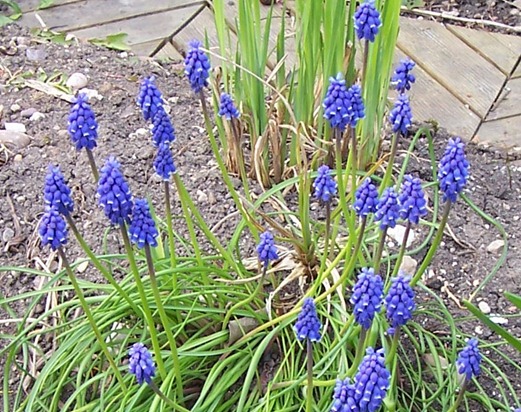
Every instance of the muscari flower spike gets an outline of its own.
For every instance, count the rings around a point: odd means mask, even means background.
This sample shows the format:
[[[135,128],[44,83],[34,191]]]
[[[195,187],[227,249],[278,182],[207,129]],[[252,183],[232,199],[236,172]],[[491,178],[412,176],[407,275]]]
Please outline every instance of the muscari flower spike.
[[[163,106],[159,106],[153,118],[152,136],[153,143],[155,147],[158,147],[161,143],[166,142],[172,142],[176,139],[175,135],[175,131],[169,116],[166,112]]]
[[[391,285],[385,298],[386,314],[392,329],[404,326],[411,318],[416,306],[414,301],[415,295],[413,290],[409,283],[411,278],[400,272],[398,276],[391,279]],[[390,330],[388,334],[393,334],[395,330]]]
[[[426,200],[424,192],[421,186],[421,182],[419,178],[414,178],[410,175],[406,175],[402,184],[402,188],[398,200],[400,204],[400,217],[403,219],[415,224],[419,224],[419,218],[424,216],[427,214],[426,205]]]
[[[84,148],[91,150],[97,146],[97,131],[98,125],[96,121],[94,113],[88,103],[88,96],[82,93],[75,100],[70,112],[68,119],[68,131],[72,141],[75,145],[76,149],[80,150]]]
[[[380,408],[387,393],[390,383],[390,373],[385,366],[385,362],[384,349],[375,350],[369,346],[354,378],[354,398],[357,409],[354,409],[360,412],[376,412]]]
[[[444,201],[449,200],[452,202],[456,202],[458,194],[462,192],[468,180],[469,173],[468,171],[469,165],[464,150],[464,144],[460,138],[453,139],[451,138],[448,143],[443,157],[440,162],[438,170],[438,178]]]
[[[467,342],[466,347],[460,352],[457,361],[458,374],[459,373],[465,376],[466,381],[470,381],[474,376],[479,376],[480,372],[480,365],[482,357],[479,350],[478,345],[477,339],[473,338]]]
[[[389,115],[389,121],[392,126],[392,130],[395,134],[399,132],[403,135],[406,135],[408,129],[411,125],[412,121],[412,113],[410,105],[409,98],[404,94],[400,94],[397,98],[395,102],[394,106]]]
[[[270,231],[264,231],[260,236],[260,240],[257,249],[259,260],[267,267],[270,261],[278,259],[278,255],[273,236]]]
[[[412,83],[415,83],[416,78],[411,72],[415,66],[415,62],[407,58],[401,60],[392,77],[391,81],[395,86],[395,88],[398,92],[403,93],[411,88]]]
[[[301,341],[307,339],[313,342],[319,341],[321,337],[320,332],[321,324],[317,314],[315,304],[313,298],[308,297],[304,301],[301,311],[298,316],[297,321],[294,327],[297,337]]]
[[[52,250],[56,250],[67,243],[67,230],[65,221],[58,211],[55,207],[47,207],[40,224],[39,229],[39,233],[43,247],[49,244]]]
[[[71,190],[66,184],[62,173],[59,167],[56,167],[50,164],[48,173],[45,178],[44,195],[45,204],[51,207],[55,207],[59,213],[65,216],[69,215],[69,213],[73,211],[74,203],[71,197]]]
[[[361,89],[359,85],[353,85],[348,89],[340,72],[336,78],[331,77],[329,86],[323,103],[324,111],[324,118],[328,120],[331,127],[336,128],[343,132],[347,126],[356,127],[357,122],[365,116],[365,110],[361,94]]]
[[[189,49],[186,55],[185,62],[185,73],[189,80],[191,88],[195,93],[199,93],[203,88],[208,86],[208,82],[210,66],[210,62],[208,57],[200,48],[201,44],[198,40],[194,40],[189,43]]]
[[[368,0],[359,5],[359,6],[355,12],[354,17],[354,25],[357,36],[360,40],[364,39],[370,42],[374,42],[382,23],[381,22],[380,13],[375,7],[374,0]]]
[[[148,203],[145,199],[136,199],[133,207],[131,221],[128,230],[130,239],[132,243],[136,244],[139,249],[141,249],[146,245],[153,247],[157,247],[157,241],[158,231],[154,220],[151,215]]]
[[[378,192],[376,187],[369,176],[362,183],[358,188],[355,193],[355,200],[353,206],[353,208],[358,216],[366,217],[369,213],[375,213],[378,200]]]
[[[362,268],[357,281],[353,288],[353,292],[349,302],[354,305],[353,312],[357,323],[361,325],[365,330],[369,329],[376,313],[380,311],[383,297],[383,282],[379,274],[374,275],[374,270],[371,268]]]
[[[332,197],[336,196],[337,192],[337,184],[331,175],[329,166],[323,165],[318,168],[318,173],[317,177],[313,183],[314,193],[314,197],[320,200],[321,202],[326,203],[330,202]]]
[[[353,384],[351,384],[349,378],[344,379],[346,380],[337,379],[334,391],[333,398],[333,404],[329,412],[346,412],[357,411],[356,403],[354,398],[355,396],[355,389]]]
[[[116,161],[114,157],[109,157],[101,170],[97,192],[99,196],[99,204],[104,210],[106,217],[109,218],[113,225],[121,225],[129,221],[133,203],[130,189],[120,169],[120,164]]]
[[[159,176],[165,181],[169,181],[171,174],[176,173],[176,168],[173,160],[173,156],[171,150],[169,142],[164,142],[159,145],[157,153],[153,164],[155,172]]]
[[[141,343],[138,342],[133,345],[129,351],[129,372],[134,375],[135,375],[139,385],[145,382],[149,384],[151,383],[152,379],[155,375],[155,366],[150,353],[146,347]]]
[[[220,99],[220,104],[218,114],[219,116],[224,117],[228,120],[230,120],[233,118],[240,118],[240,113],[235,105],[231,96],[226,93],[222,93]]]
[[[153,119],[159,108],[163,106],[164,102],[161,93],[157,87],[155,83],[155,78],[156,77],[152,76],[147,77],[141,82],[139,94],[137,99],[137,103],[141,109],[143,116],[145,120],[149,120]]]
[[[374,218],[376,222],[380,222],[380,229],[384,230],[388,228],[394,228],[399,217],[400,207],[398,203],[398,195],[393,187],[389,187],[385,189],[376,206],[376,210]]]

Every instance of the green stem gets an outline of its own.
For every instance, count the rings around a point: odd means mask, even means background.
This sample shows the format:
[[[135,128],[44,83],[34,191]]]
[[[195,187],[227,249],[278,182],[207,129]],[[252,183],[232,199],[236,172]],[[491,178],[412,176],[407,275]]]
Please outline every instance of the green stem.
[[[449,199],[445,204],[438,230],[432,244],[427,253],[420,266],[410,283],[411,286],[415,286],[420,279],[424,272],[427,268],[432,260],[442,239],[445,226],[447,222],[452,203]]]
[[[362,242],[363,243],[365,228],[366,228],[367,218],[365,215],[362,219],[358,233],[355,247],[352,256],[350,257],[349,264],[345,266],[345,268],[341,276],[340,280],[344,281],[354,269],[356,265],[358,253],[359,253]]]
[[[88,159],[89,164],[94,178],[96,184],[99,180],[99,174],[94,158],[92,151],[90,149],[86,148],[86,151]]]
[[[135,313],[139,315],[141,312],[132,300],[128,295],[121,287],[109,271],[94,254],[83,238],[70,214],[65,216],[68,225],[74,234],[78,242],[89,258],[92,263],[96,268],[114,288],[120,296],[124,298]]]
[[[306,339],[307,355],[307,387],[306,408],[306,412],[311,412],[313,404],[313,362],[312,343],[310,339]]]
[[[172,268],[175,268],[177,266],[175,249],[175,239],[173,229],[171,206],[170,181],[164,181],[165,210],[166,219],[168,234],[170,254],[170,263]],[[175,271],[173,271],[172,278],[173,291],[177,291],[177,275]]]
[[[181,370],[175,338],[172,332],[173,327],[171,324],[170,320],[165,311],[162,301],[156,278],[154,264],[149,244],[145,244],[144,248],[150,280],[151,286],[153,292],[160,318],[166,334],[170,347],[175,375],[177,382],[177,394],[179,403],[183,404],[183,383],[181,375]]]
[[[383,252],[383,250],[385,243],[387,231],[387,227],[384,228],[386,229],[381,230],[380,234],[380,238],[378,244],[374,257],[374,271],[375,273],[379,273],[381,259]]]
[[[364,45],[363,56],[362,69],[361,80],[361,84],[364,84],[366,70],[367,70],[368,61],[369,53],[369,41],[365,39]]]
[[[347,373],[348,377],[353,377],[365,353],[366,338],[368,335],[368,330],[363,328],[362,328],[359,335],[359,339],[356,350],[355,358],[352,364]]]
[[[161,354],[161,350],[157,335],[155,323],[153,319],[152,313],[148,304],[148,300],[145,291],[139,272],[135,259],[133,250],[127,233],[127,229],[125,224],[120,226],[120,227],[123,240],[131,269],[139,294],[145,318],[151,337],[153,349],[155,354],[159,372],[163,380],[166,378],[167,374]]]
[[[189,410],[177,404],[167,397],[158,387],[155,383],[155,382],[151,381],[149,384],[149,387],[165,402],[169,405],[175,410],[181,412],[190,412]]]
[[[463,384],[460,389],[460,391],[457,398],[455,402],[449,410],[448,412],[456,412],[459,406],[463,399],[468,383],[467,379],[466,378]]]
[[[246,197],[248,201],[252,202],[251,195],[249,188],[248,177],[245,169],[244,158],[241,142],[241,136],[239,130],[240,124],[237,119],[233,118],[230,123],[230,127],[232,130],[233,138],[235,139],[234,143],[237,150],[237,158],[236,160],[239,166],[239,171],[242,183],[243,183],[243,189]]]
[[[388,161],[387,166],[384,177],[379,187],[380,197],[383,192],[389,185],[392,176],[394,161],[396,155],[398,138],[398,133],[394,133],[392,136],[391,150]]]
[[[401,264],[407,248],[407,243],[411,228],[412,224],[408,219],[406,226],[406,227],[397,259],[392,273],[391,278],[395,277],[398,273],[400,269]],[[385,289],[386,292],[390,286],[390,283],[387,283],[387,285]]]
[[[57,250],[66,270],[77,296],[80,301],[83,310],[88,320],[93,331],[104,354],[114,371],[116,377],[125,395],[127,392],[127,388],[120,372],[112,356],[102,335],[97,326],[91,311],[86,301],[81,288],[80,288],[76,278],[69,264],[66,256],[62,248],[60,246]]]

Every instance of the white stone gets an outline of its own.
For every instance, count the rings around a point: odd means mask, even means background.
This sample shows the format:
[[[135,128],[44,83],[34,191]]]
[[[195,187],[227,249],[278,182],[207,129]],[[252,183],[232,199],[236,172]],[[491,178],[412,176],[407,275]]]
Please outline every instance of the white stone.
[[[491,312],[491,308],[490,307],[485,301],[482,301],[478,303],[478,307],[482,313],[487,314],[488,314]]]
[[[85,88],[83,88],[79,90],[79,93],[85,94],[89,100],[96,99],[99,101],[100,101],[104,98],[97,90],[93,89]]]
[[[476,325],[475,332],[475,333],[479,335],[483,334],[483,330],[482,326],[478,325],[477,327]]]
[[[31,115],[29,120],[35,122],[40,120],[44,118],[45,118],[45,114],[44,114],[40,112],[36,112]]]
[[[86,87],[88,83],[88,78],[82,73],[78,72],[74,73],[68,78],[66,82],[66,86],[70,87],[71,89],[78,90]]]
[[[401,225],[398,225],[394,228],[389,228],[387,232],[388,237],[389,236],[397,242],[400,246],[402,245],[406,229],[406,227]],[[409,232],[409,233],[406,246],[408,247],[413,244],[413,243],[415,239],[415,234],[412,228]]]
[[[404,256],[400,266],[400,270],[401,270],[406,274],[410,276],[412,276],[415,274],[418,262],[414,259],[412,257],[405,255],[407,256]]]
[[[208,200],[208,196],[201,190],[197,190],[197,198],[198,202],[202,203],[206,203]]]
[[[26,128],[24,124],[20,123],[7,123],[6,121],[5,126],[5,130],[11,132],[24,133],[26,132]]]
[[[490,243],[486,248],[487,252],[491,253],[495,253],[502,249],[505,243],[501,238]]]
[[[504,325],[508,324],[508,319],[504,318],[500,316],[490,316],[490,321],[491,321],[497,324]]]
[[[20,105],[15,103],[16,104],[12,104],[10,108],[11,112],[14,113],[19,112],[21,110],[21,106]]]
[[[25,147],[29,144],[31,140],[30,136],[29,136],[24,133],[10,131],[4,130],[0,130],[0,143],[8,147],[15,147],[19,149]]]

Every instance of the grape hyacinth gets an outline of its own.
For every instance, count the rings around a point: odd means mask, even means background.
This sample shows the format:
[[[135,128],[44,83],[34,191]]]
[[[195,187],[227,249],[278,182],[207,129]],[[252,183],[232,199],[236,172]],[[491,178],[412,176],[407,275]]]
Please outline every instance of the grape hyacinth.
[[[475,375],[475,377],[479,376],[480,372],[480,365],[482,357],[479,350],[478,345],[477,339],[473,338],[468,341],[466,346],[459,354],[456,364],[457,364],[458,372],[459,373],[465,376],[465,381],[470,381]]]
[[[170,119],[164,108],[161,106],[159,106],[156,113],[153,118],[153,125],[152,129],[153,141],[154,146],[157,147],[164,142],[171,142],[175,141],[175,132]]]
[[[165,181],[169,181],[172,174],[176,173],[176,168],[173,160],[173,156],[171,150],[169,142],[162,142],[159,146],[153,165],[156,173],[159,176]]]
[[[398,195],[393,187],[389,187],[385,189],[376,206],[375,218],[374,218],[376,222],[380,222],[380,229],[384,230],[388,228],[394,228],[399,217],[400,207],[398,203]]]
[[[136,376],[137,381],[140,385],[144,382],[150,384],[152,381],[152,379],[155,375],[155,366],[150,353],[146,347],[141,343],[138,342],[133,345],[129,351],[129,372]]]
[[[393,108],[390,112],[389,117],[389,121],[392,126],[392,130],[395,134],[399,132],[403,135],[406,135],[408,129],[411,125],[412,121],[412,113],[408,97],[404,94],[400,94],[396,100]]]
[[[356,403],[354,398],[355,396],[355,389],[353,384],[351,384],[349,378],[344,379],[346,380],[337,379],[334,391],[333,398],[333,404],[331,408],[330,412],[346,412],[357,411]]]
[[[391,81],[395,86],[395,88],[398,92],[403,93],[411,88],[412,83],[415,83],[416,78],[411,72],[415,66],[415,62],[407,58],[401,60],[400,63],[396,69],[392,78],[391,77]]]
[[[155,78],[156,77],[152,76],[147,77],[141,82],[139,94],[137,99],[137,103],[141,109],[143,116],[145,120],[153,120],[156,113],[157,113],[158,109],[163,107],[164,102],[161,93],[157,87],[155,83]]]
[[[132,243],[136,244],[139,249],[141,249],[146,245],[153,247],[157,247],[157,241],[158,231],[154,220],[151,215],[148,203],[145,199],[136,199],[134,203],[132,214],[131,222],[128,229],[130,239]]]
[[[52,250],[56,250],[67,243],[67,230],[65,221],[58,211],[55,207],[47,207],[39,226],[39,235],[43,246],[50,245]]]
[[[413,290],[409,283],[411,278],[400,272],[398,276],[391,279],[391,285],[385,298],[386,316],[391,326],[390,334],[394,334],[394,329],[405,325],[411,318],[416,306],[414,300],[415,295]]]
[[[374,275],[374,269],[370,268],[362,268],[357,281],[354,286],[352,295],[350,301],[354,306],[353,312],[357,323],[361,325],[365,330],[369,329],[376,313],[380,311],[383,297],[383,282],[379,274]]]
[[[109,157],[101,171],[97,192],[99,196],[99,204],[104,210],[106,217],[109,218],[113,225],[121,225],[129,221],[132,208],[132,197],[129,186],[120,170],[120,164],[116,161],[114,157]]]
[[[73,211],[74,203],[71,197],[71,190],[66,184],[63,176],[59,167],[49,165],[49,171],[45,178],[44,195],[45,204],[51,207],[55,207],[59,213],[65,216],[69,215],[69,213]]]
[[[278,259],[278,255],[273,236],[270,231],[264,231],[260,236],[260,240],[257,249],[259,259],[264,265],[266,267],[268,266],[270,261]]]
[[[355,193],[355,200],[353,206],[353,208],[358,216],[366,217],[369,213],[375,213],[378,200],[378,192],[376,187],[373,183],[371,178],[367,177],[358,188]]]
[[[186,55],[185,62],[185,73],[189,80],[192,90],[196,93],[202,92],[203,88],[208,86],[208,82],[210,66],[210,61],[206,54],[200,49],[201,44],[198,40],[194,40],[189,43],[189,48]]]
[[[297,337],[301,341],[307,339],[313,342],[319,341],[321,337],[320,332],[321,324],[318,318],[314,301],[312,298],[308,297],[309,298],[305,298],[301,311],[298,316],[297,321],[294,327]]]
[[[226,93],[222,93],[220,99],[220,104],[218,114],[219,116],[224,117],[228,120],[230,120],[233,118],[240,118],[240,113],[235,105],[231,96]]]
[[[354,15],[354,25],[357,37],[361,40],[364,39],[374,43],[376,34],[377,35],[382,24],[379,11],[375,7],[374,0],[367,0],[360,4]]]
[[[426,200],[424,192],[422,188],[420,178],[414,178],[410,175],[406,175],[402,184],[402,188],[398,200],[400,204],[400,217],[405,220],[408,220],[410,223],[419,224],[419,218],[424,216],[427,214],[426,205]]]
[[[75,100],[70,112],[68,119],[68,132],[77,150],[80,150],[84,148],[91,150],[97,146],[97,133],[98,125],[96,121],[94,113],[88,103],[88,96],[82,93]]]
[[[318,175],[313,183],[314,193],[314,197],[320,200],[321,202],[326,203],[330,202],[332,197],[336,196],[337,192],[337,184],[330,174],[330,169],[328,165],[323,165],[318,168]]]
[[[444,201],[450,200],[452,202],[456,202],[459,193],[461,193],[467,182],[469,174],[468,170],[469,166],[464,150],[464,144],[459,137],[454,139],[449,139],[444,155],[440,162],[438,170],[438,178]]]
[[[353,128],[355,128],[359,120],[365,118],[365,107],[363,101],[361,88],[358,84],[354,84],[347,90],[350,95],[350,106],[348,111],[349,115],[349,125]]]
[[[340,73],[335,78],[331,77],[329,86],[323,103],[324,111],[324,118],[328,120],[331,127],[343,132],[348,125],[355,127],[358,121],[365,116],[365,110],[361,94],[361,89],[359,85],[354,85],[347,89],[345,81]]]
[[[369,346],[354,378],[354,399],[356,406],[356,410],[360,412],[376,412],[381,406],[389,388],[390,382],[390,373],[385,366],[385,362],[384,349],[375,350]]]

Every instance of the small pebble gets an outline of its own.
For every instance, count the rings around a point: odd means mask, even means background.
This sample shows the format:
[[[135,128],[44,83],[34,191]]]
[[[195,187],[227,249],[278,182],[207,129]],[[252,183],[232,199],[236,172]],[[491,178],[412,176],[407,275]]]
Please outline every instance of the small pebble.
[[[492,242],[487,246],[486,250],[490,253],[496,253],[503,248],[503,247],[505,243],[502,239],[499,239]]]
[[[480,303],[479,301],[478,307],[482,313],[487,314],[488,314],[491,312],[491,308],[490,307],[486,302],[482,301]]]
[[[46,117],[45,116],[43,113],[39,112],[36,112],[31,115],[29,120],[35,122],[40,120]]]
[[[508,319],[498,316],[490,316],[490,321],[494,322],[495,323],[500,325],[504,325],[508,324]]]
[[[18,163],[22,161],[22,155],[20,154],[16,154],[13,159],[15,163],[16,162]]]
[[[37,112],[37,109],[30,107],[32,108],[25,109],[20,112],[21,116],[25,118],[30,118],[33,114]]]
[[[10,228],[5,228],[5,229],[2,234],[2,240],[5,242],[7,242],[11,240],[14,236],[14,230]]]
[[[30,47],[26,49],[26,56],[29,61],[38,61],[43,60],[46,58],[47,54],[44,48],[42,47]]]
[[[21,110],[21,106],[20,105],[15,103],[16,104],[12,104],[10,107],[11,112],[14,113],[19,112]]]
[[[6,131],[13,132],[24,133],[26,132],[26,128],[24,124],[20,123],[8,123],[6,122],[4,126]]]
[[[86,87],[88,83],[88,80],[86,76],[82,73],[77,72],[75,73],[74,73],[68,78],[66,82],[66,86],[70,87],[71,89],[78,90]]]

